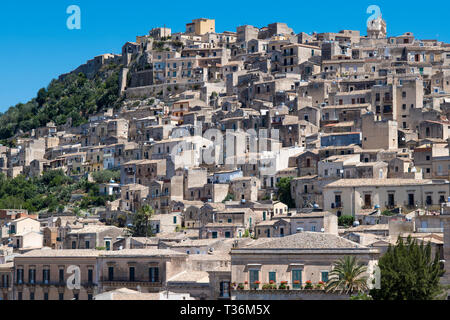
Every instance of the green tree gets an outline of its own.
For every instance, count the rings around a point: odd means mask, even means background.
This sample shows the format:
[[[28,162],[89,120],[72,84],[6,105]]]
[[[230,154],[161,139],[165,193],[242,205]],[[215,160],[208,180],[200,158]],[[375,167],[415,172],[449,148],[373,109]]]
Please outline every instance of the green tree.
[[[150,224],[150,220],[154,213],[154,211],[152,207],[148,205],[145,205],[133,215],[133,222],[129,229],[132,236],[137,237],[150,237],[154,235]]]
[[[341,226],[345,227],[352,226],[352,225],[354,221],[354,217],[349,215],[343,215],[338,218],[338,225]]]
[[[235,200],[235,196],[233,194],[229,193],[228,193],[224,200],[222,201],[223,203],[229,201],[233,201]]]
[[[96,183],[107,183],[111,181],[112,180],[116,181],[114,182],[120,181],[120,170],[101,170],[103,171],[92,172],[92,177]]]
[[[334,263],[334,267],[330,274],[329,280],[326,285],[325,290],[328,292],[339,292],[347,294],[359,293],[368,290],[367,280],[368,278],[363,274],[367,271],[367,267],[359,263],[355,256],[345,256],[344,258],[340,259]]]
[[[423,241],[420,246],[415,239],[408,237],[406,242],[399,237],[396,246],[389,246],[388,250],[380,259],[378,265],[380,269],[381,281],[380,288],[371,290],[371,296],[376,300],[431,300],[436,298],[441,294],[442,290],[440,283],[440,277],[446,272],[441,269],[440,259],[438,251],[432,258],[431,243],[424,245]]]
[[[290,208],[295,208],[295,202],[292,198],[291,193],[291,182],[293,178],[291,177],[284,177],[280,179],[280,180],[276,185],[278,192],[277,191],[278,200],[282,202],[288,206]]]

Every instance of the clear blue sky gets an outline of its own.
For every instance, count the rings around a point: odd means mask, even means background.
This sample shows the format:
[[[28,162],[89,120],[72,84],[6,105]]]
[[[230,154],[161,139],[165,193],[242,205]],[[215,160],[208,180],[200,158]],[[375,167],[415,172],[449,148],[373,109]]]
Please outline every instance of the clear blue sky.
[[[203,17],[216,19],[216,31],[235,31],[236,26],[247,24],[261,27],[273,22],[285,22],[296,32],[336,32],[343,29],[356,29],[365,34],[368,6],[373,4],[380,6],[383,17],[387,22],[389,35],[398,35],[408,31],[423,39],[437,39],[450,43],[450,30],[448,23],[449,2],[440,0],[430,3],[412,0],[403,6],[403,1],[354,0],[342,1],[275,1],[271,0],[247,1],[228,0],[223,2],[211,0],[181,1],[107,0],[43,0],[37,1],[27,0],[2,1],[0,9],[0,38],[2,42],[0,53],[1,68],[0,87],[0,111],[4,111],[10,106],[20,102],[25,102],[36,95],[39,88],[46,87],[52,79],[63,73],[67,73],[94,56],[105,53],[120,53],[122,45],[127,41],[134,41],[136,35],[144,35],[153,27],[167,25],[173,32],[184,31],[186,23],[195,18]],[[66,26],[68,15],[65,10],[71,5],[78,5],[81,9],[81,30],[68,30]]]

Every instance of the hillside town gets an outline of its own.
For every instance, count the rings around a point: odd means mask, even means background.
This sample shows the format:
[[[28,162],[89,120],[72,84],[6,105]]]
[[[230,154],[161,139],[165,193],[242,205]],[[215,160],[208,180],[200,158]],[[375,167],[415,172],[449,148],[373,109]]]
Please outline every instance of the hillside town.
[[[216,32],[214,19],[199,18],[186,23],[186,30],[176,31],[167,26],[155,28],[123,45],[121,54],[101,54],[60,79],[81,73],[89,80],[110,67],[119,70],[120,108],[112,106],[90,116],[88,121],[75,127],[70,117],[62,126],[49,121],[46,126],[15,134],[13,144],[0,146],[0,169],[4,179],[36,179],[57,170],[78,184],[69,191],[67,203],[36,211],[19,206],[0,209],[0,300],[349,300],[348,293],[325,290],[337,260],[353,256],[366,267],[371,280],[379,260],[399,239],[414,239],[421,244],[430,244],[433,255],[438,255],[444,275],[439,278],[442,285],[450,285],[450,45],[437,40],[419,40],[411,32],[389,37],[387,23],[381,16],[370,22],[364,35],[356,30],[320,33],[298,33],[284,23],[276,22],[260,28],[249,25],[238,26],[235,31]],[[90,194],[102,196],[108,201],[77,207],[89,194],[79,186],[83,180],[92,185]],[[101,181],[95,178],[108,171],[115,177]]]

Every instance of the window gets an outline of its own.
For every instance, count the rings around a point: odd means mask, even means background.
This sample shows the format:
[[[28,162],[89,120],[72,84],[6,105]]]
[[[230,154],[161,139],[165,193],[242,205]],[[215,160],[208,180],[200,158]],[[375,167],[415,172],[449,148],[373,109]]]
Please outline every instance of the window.
[[[220,282],[220,297],[225,298],[229,298],[230,296],[230,283],[225,281],[221,281],[223,282]]]
[[[338,208],[342,207],[341,206],[341,195],[335,195],[335,206]]]
[[[129,281],[131,282],[135,281],[135,267],[129,267]]]
[[[112,241],[109,240],[105,241],[105,246],[107,251],[110,251],[111,247],[111,242]]]
[[[35,293],[34,292],[30,292],[30,296],[29,300],[35,300]]]
[[[295,289],[300,289],[302,284],[302,279],[301,274],[302,270],[300,269],[294,269],[296,270],[292,270],[292,288]]]
[[[43,272],[43,280],[44,284],[48,284],[50,281],[50,270],[48,269],[44,269]]]
[[[157,267],[150,267],[149,270],[149,281],[153,283],[159,282],[159,268]]]
[[[409,206],[413,206],[415,205],[414,194],[410,194],[412,193],[408,194],[408,204]]]
[[[47,292],[45,292],[44,295],[44,300],[49,300],[49,296]]]
[[[231,238],[231,232],[227,231],[225,233],[225,238]]]
[[[216,231],[213,231],[212,234],[212,238],[215,239],[219,236],[218,235]]]
[[[88,294],[88,300],[93,300],[93,295],[92,294]]]
[[[395,201],[394,194],[390,193],[392,194],[388,194],[388,206],[395,206]]]
[[[23,271],[25,270],[21,269],[17,269],[17,282],[18,284],[22,284],[24,280],[23,279]]]
[[[372,203],[371,205],[371,195],[369,194],[365,194],[364,197],[364,203],[366,207],[371,207]]]
[[[59,293],[58,298],[60,301],[64,300],[64,293]]]
[[[72,249],[76,249],[76,241],[72,241]]]
[[[88,283],[92,284],[93,282],[93,271],[94,270],[90,269],[88,271]]]
[[[74,300],[79,300],[79,294],[78,293],[74,293]]]
[[[427,195],[426,198],[426,204],[428,205],[432,205],[432,196],[431,195]]]
[[[90,241],[85,241],[85,249],[90,249]]]
[[[113,281],[114,279],[114,266],[113,268],[112,266],[108,268],[108,281]]]
[[[60,283],[64,283],[64,269],[59,269],[59,281]]]
[[[259,270],[250,270],[250,287],[251,289],[255,289],[258,288],[258,284],[254,283],[258,281],[259,281]]]
[[[34,269],[29,269],[29,282],[30,284],[34,284],[36,280],[36,270]]]
[[[329,273],[328,271],[322,271],[321,274],[321,281],[326,282],[328,281],[328,277]]]
[[[18,300],[23,300],[23,296],[22,292],[18,292]]]
[[[271,282],[276,283],[276,272],[269,272],[269,283]]]
[[[8,288],[9,286],[9,275],[2,275],[2,287],[4,288]]]

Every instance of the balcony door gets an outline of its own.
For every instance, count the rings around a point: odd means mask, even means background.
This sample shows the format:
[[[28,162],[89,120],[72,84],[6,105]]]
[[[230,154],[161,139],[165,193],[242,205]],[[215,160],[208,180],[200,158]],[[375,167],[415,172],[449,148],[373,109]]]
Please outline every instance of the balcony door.
[[[224,282],[220,282],[220,297],[223,298],[230,298],[230,284],[229,282],[223,281]]]
[[[388,194],[388,206],[393,207],[395,206],[395,203],[394,194]]]
[[[254,282],[259,281],[259,270],[250,270],[250,287],[251,289],[255,289],[259,286]]]
[[[292,270],[292,288],[295,289],[300,289],[302,284],[302,270],[300,269],[296,269]]]
[[[371,195],[369,194],[365,194],[364,197],[364,206],[369,208],[370,207],[372,206]]]
[[[414,194],[408,194],[408,205],[410,206],[414,206],[415,204],[414,198]]]

